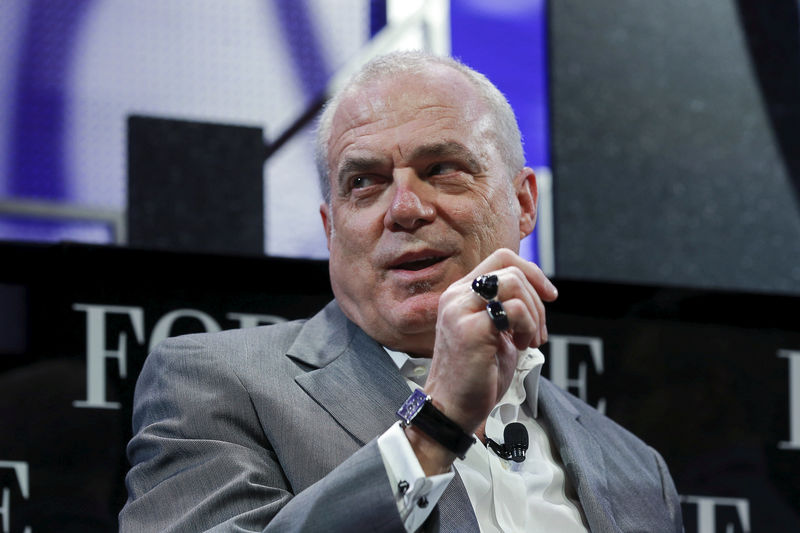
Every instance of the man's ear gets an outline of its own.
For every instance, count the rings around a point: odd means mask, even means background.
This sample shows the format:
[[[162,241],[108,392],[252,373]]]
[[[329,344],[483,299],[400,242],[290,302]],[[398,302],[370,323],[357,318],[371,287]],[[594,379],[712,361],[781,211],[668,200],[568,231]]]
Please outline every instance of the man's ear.
[[[330,250],[331,240],[332,226],[332,222],[329,204],[323,201],[320,206],[320,213],[326,237],[328,250]]]
[[[524,167],[514,178],[514,183],[517,201],[519,202],[520,210],[519,226],[520,232],[520,239],[524,238],[532,232],[536,223],[538,194],[535,175],[532,169],[528,167]]]

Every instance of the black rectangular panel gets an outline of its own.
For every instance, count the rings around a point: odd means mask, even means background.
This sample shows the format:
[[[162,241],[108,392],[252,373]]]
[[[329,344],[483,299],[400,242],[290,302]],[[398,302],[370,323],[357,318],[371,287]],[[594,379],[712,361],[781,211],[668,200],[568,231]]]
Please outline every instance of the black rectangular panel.
[[[264,250],[263,133],[261,128],[184,121],[137,116],[128,119],[128,204],[129,243],[134,246],[169,250],[248,254],[262,254]]]

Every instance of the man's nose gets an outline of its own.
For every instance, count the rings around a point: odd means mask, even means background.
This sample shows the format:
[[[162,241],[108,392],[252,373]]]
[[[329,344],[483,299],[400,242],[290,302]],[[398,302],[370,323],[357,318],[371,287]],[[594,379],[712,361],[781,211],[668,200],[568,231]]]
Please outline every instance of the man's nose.
[[[385,215],[385,226],[391,230],[412,230],[429,223],[433,221],[436,215],[435,207],[431,201],[430,185],[409,172],[403,173],[396,172],[393,185],[394,193],[391,199],[391,203]]]

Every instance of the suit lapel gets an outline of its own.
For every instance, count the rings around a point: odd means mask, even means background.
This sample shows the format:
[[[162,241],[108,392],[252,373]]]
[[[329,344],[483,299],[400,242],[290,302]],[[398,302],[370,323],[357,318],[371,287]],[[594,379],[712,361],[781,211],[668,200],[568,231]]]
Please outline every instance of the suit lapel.
[[[576,490],[586,518],[592,531],[620,531],[613,517],[610,504],[606,498],[607,486],[605,463],[602,451],[594,436],[580,423],[579,413],[568,401],[561,390],[544,378],[540,378],[538,399],[540,420],[546,427],[563,463],[566,473]]]
[[[343,427],[363,445],[384,431],[397,420],[395,412],[410,393],[409,387],[384,349],[346,318],[336,303],[332,302],[323,311],[308,322],[288,352],[289,356],[317,368],[295,378],[296,382]]]

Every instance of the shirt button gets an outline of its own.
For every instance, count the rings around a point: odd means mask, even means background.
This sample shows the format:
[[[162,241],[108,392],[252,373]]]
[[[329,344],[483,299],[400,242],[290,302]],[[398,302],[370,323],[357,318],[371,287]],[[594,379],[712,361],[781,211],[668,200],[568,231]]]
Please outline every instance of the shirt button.
[[[427,368],[423,366],[416,366],[413,370],[413,374],[418,377],[421,376],[425,375],[427,372]]]
[[[427,507],[429,503],[426,497],[424,496],[423,496],[418,499],[417,504],[420,508],[425,508]]]

